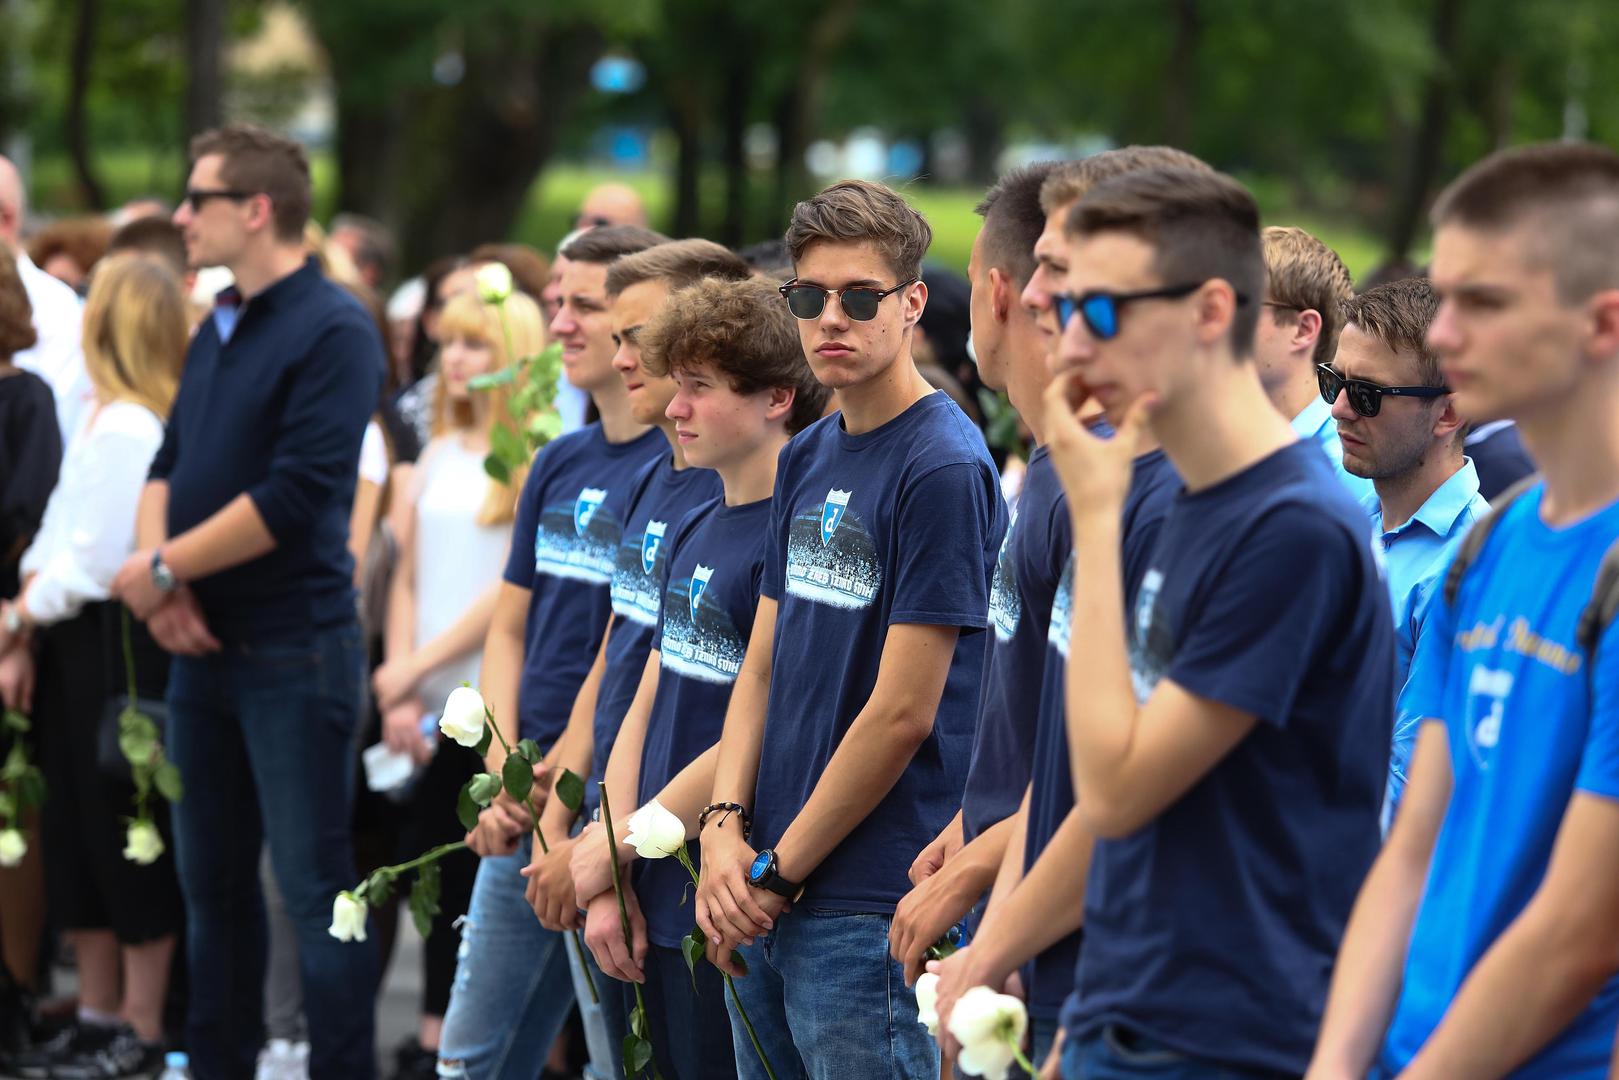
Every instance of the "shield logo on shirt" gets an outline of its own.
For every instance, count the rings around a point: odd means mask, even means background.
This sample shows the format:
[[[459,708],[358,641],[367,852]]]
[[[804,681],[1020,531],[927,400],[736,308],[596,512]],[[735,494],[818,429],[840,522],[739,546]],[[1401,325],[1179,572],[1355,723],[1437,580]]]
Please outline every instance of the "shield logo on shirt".
[[[577,498],[574,513],[574,524],[579,535],[584,535],[594,514],[604,501],[607,495],[606,489],[583,488]]]
[[[852,493],[834,488],[830,490],[823,505],[821,521],[821,536],[824,544],[829,543],[846,512],[847,506]]]
[[[643,569],[644,573],[651,575],[655,566],[658,552],[666,531],[666,522],[653,520],[648,522],[642,539],[641,554]]]
[[[689,600],[691,616],[695,622],[701,599],[714,572],[714,568],[698,564],[693,571],[689,591]]]

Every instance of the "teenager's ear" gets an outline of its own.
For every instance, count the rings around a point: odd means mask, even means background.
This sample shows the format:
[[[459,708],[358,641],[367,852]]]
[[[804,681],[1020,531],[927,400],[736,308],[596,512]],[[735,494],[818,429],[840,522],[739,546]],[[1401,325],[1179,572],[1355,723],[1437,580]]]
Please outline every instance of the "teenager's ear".
[[[1008,275],[1000,267],[991,267],[989,273],[991,315],[996,321],[1003,324],[1008,322],[1013,305],[1019,302],[1018,289]]]
[[[766,418],[771,421],[784,420],[790,416],[796,399],[796,390],[791,387],[772,387],[767,390],[767,401]]]
[[[1619,354],[1619,290],[1608,289],[1597,293],[1589,300],[1589,310],[1591,314],[1590,331],[1587,348],[1591,357],[1605,360]]]
[[[1306,309],[1298,313],[1290,346],[1292,351],[1299,352],[1313,353],[1317,341],[1323,329],[1323,320],[1320,312],[1314,309]]]
[[[1230,283],[1221,278],[1214,278],[1202,285],[1194,297],[1198,339],[1205,345],[1211,345],[1229,334],[1237,311],[1236,293]]]
[[[253,231],[274,229],[274,211],[273,204],[267,195],[255,195],[249,201],[249,215],[247,224],[249,229]]]
[[[924,281],[919,280],[904,291],[904,322],[907,327],[913,327],[919,322],[926,304],[927,296],[927,287]]]
[[[1434,420],[1433,433],[1436,438],[1445,439],[1458,437],[1458,433],[1467,423],[1456,410],[1454,394],[1447,394],[1441,400],[1443,405]]]

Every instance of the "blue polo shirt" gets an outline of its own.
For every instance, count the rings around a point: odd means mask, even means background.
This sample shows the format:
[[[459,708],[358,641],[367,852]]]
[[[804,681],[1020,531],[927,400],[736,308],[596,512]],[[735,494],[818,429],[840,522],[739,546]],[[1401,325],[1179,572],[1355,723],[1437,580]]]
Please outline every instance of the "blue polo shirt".
[[[1312,397],[1309,405],[1292,420],[1291,427],[1300,440],[1313,443],[1323,452],[1336,475],[1356,500],[1375,498],[1375,489],[1371,480],[1351,474],[1344,468],[1342,446],[1336,423],[1331,414],[1331,406],[1318,395]]]
[[[276,542],[271,552],[189,583],[212,631],[225,644],[293,639],[355,619],[352,561],[347,545],[361,442],[368,420],[377,408],[384,370],[384,349],[374,322],[352,296],[323,277],[314,259],[245,301],[231,290],[220,299],[235,315],[224,338],[218,319],[204,319],[191,342],[163,443],[152,462],[149,478],[168,482],[167,533],[172,538],[204,522],[245,491]]]
[[[1464,459],[1463,467],[1435,490],[1407,523],[1385,532],[1380,503],[1375,493],[1361,504],[1373,518],[1374,534],[1380,537],[1395,623],[1397,663],[1396,687],[1405,687],[1417,641],[1425,629],[1435,595],[1441,590],[1448,565],[1465,534],[1490,508],[1479,489],[1479,479],[1472,460]],[[1389,788],[1384,810],[1385,833],[1406,785],[1408,766],[1422,719],[1397,706],[1390,766]],[[1406,704],[1404,692],[1400,696],[1401,707]]]

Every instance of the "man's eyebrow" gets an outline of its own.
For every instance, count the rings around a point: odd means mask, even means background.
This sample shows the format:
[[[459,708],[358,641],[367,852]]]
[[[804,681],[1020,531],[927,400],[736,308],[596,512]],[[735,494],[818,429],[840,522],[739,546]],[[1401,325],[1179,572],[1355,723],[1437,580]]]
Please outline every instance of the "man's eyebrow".
[[[833,287],[825,285],[818,281],[800,278],[795,284],[811,285],[818,288],[836,290],[847,288],[883,288],[882,282],[875,279],[865,278],[849,281],[840,286]]]

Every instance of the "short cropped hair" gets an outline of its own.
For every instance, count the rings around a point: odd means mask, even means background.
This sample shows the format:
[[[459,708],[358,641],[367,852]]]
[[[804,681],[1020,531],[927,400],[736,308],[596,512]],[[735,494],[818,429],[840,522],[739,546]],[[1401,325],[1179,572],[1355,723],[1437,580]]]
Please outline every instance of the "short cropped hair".
[[[159,258],[173,271],[177,278],[183,279],[188,267],[182,230],[166,217],[148,216],[129,221],[113,234],[107,252],[108,256],[125,252],[135,252]]]
[[[869,243],[875,245],[900,281],[920,278],[922,261],[932,242],[932,230],[926,220],[897,193],[881,184],[857,180],[844,180],[832,184],[810,198],[796,204],[784,239],[795,267],[811,245],[821,242],[850,244]]]
[[[1042,213],[1048,216],[1055,211],[1076,202],[1098,183],[1133,172],[1159,168],[1177,168],[1210,173],[1213,168],[1194,155],[1173,147],[1157,145],[1130,145],[1101,152],[1080,160],[1062,163],[1056,166],[1041,186],[1039,198]]]
[[[220,174],[222,182],[232,190],[268,196],[272,205],[275,237],[285,243],[300,242],[311,211],[312,188],[308,158],[296,141],[252,125],[234,124],[200,133],[190,143],[190,156],[193,163],[206,156],[219,155],[222,159]]]
[[[1004,270],[1020,288],[1029,281],[1036,266],[1033,250],[1044,228],[1045,216],[1040,204],[1040,191],[1048,176],[1059,166],[1059,162],[1045,161],[1014,169],[1002,176],[974,209],[983,219],[981,252],[987,266]]]
[[[724,376],[736,393],[749,394],[776,388],[791,388],[796,393],[785,429],[794,435],[821,416],[832,391],[816,380],[806,359],[796,325],[774,286],[756,279],[732,281],[708,278],[674,293],[640,335],[642,363],[657,377],[709,365]]]
[[[32,306],[20,276],[16,255],[4,241],[0,239],[0,362],[8,361],[11,357],[34,346],[38,339],[33,323]]]
[[[107,252],[113,233],[112,226],[102,216],[69,218],[51,223],[36,233],[27,246],[31,260],[41,268],[56,255],[65,255],[87,274]]]
[[[1430,282],[1423,278],[1407,278],[1377,286],[1350,298],[1342,305],[1345,324],[1354,327],[1397,354],[1413,356],[1417,361],[1421,385],[1441,388],[1444,384],[1437,353],[1428,346],[1426,338],[1439,306],[1439,300]]]
[[[1451,223],[1499,232],[1533,221],[1531,257],[1553,269],[1560,299],[1566,304],[1577,303],[1604,289],[1619,287],[1619,154],[1603,146],[1579,142],[1539,144],[1496,152],[1467,170],[1438,196],[1430,217],[1435,228]]]
[[[1321,317],[1321,329],[1314,348],[1312,360],[1317,365],[1329,363],[1336,352],[1337,340],[1343,324],[1342,307],[1354,294],[1351,275],[1337,253],[1316,237],[1301,228],[1272,226],[1264,229],[1261,237],[1268,281],[1267,297],[1277,305],[1270,310],[1279,324],[1293,324],[1303,310],[1315,310]]]
[[[609,266],[605,290],[609,297],[615,297],[634,285],[648,281],[663,281],[672,292],[690,286],[707,277],[715,277],[727,280],[741,280],[750,276],[750,267],[741,257],[719,244],[703,239],[686,239],[660,244],[618,259]]]
[[[374,267],[379,281],[391,276],[395,262],[396,246],[392,234],[381,222],[367,216],[350,212],[338,213],[332,220],[329,232],[333,233],[345,229],[355,231],[360,239],[357,249],[353,254],[353,260],[359,268]]]
[[[1251,194],[1239,183],[1219,172],[1160,167],[1131,173],[1098,183],[1074,206],[1065,225],[1069,235],[1089,236],[1105,232],[1123,232],[1137,237],[1154,248],[1153,270],[1166,284],[1199,283],[1218,278],[1227,282],[1238,295],[1230,333],[1231,347],[1238,358],[1251,353],[1265,276],[1259,233],[1259,211]]]
[[[643,251],[656,245],[668,242],[668,238],[650,229],[631,225],[589,228],[562,247],[559,254],[570,261],[597,264],[609,264],[621,257]]]

